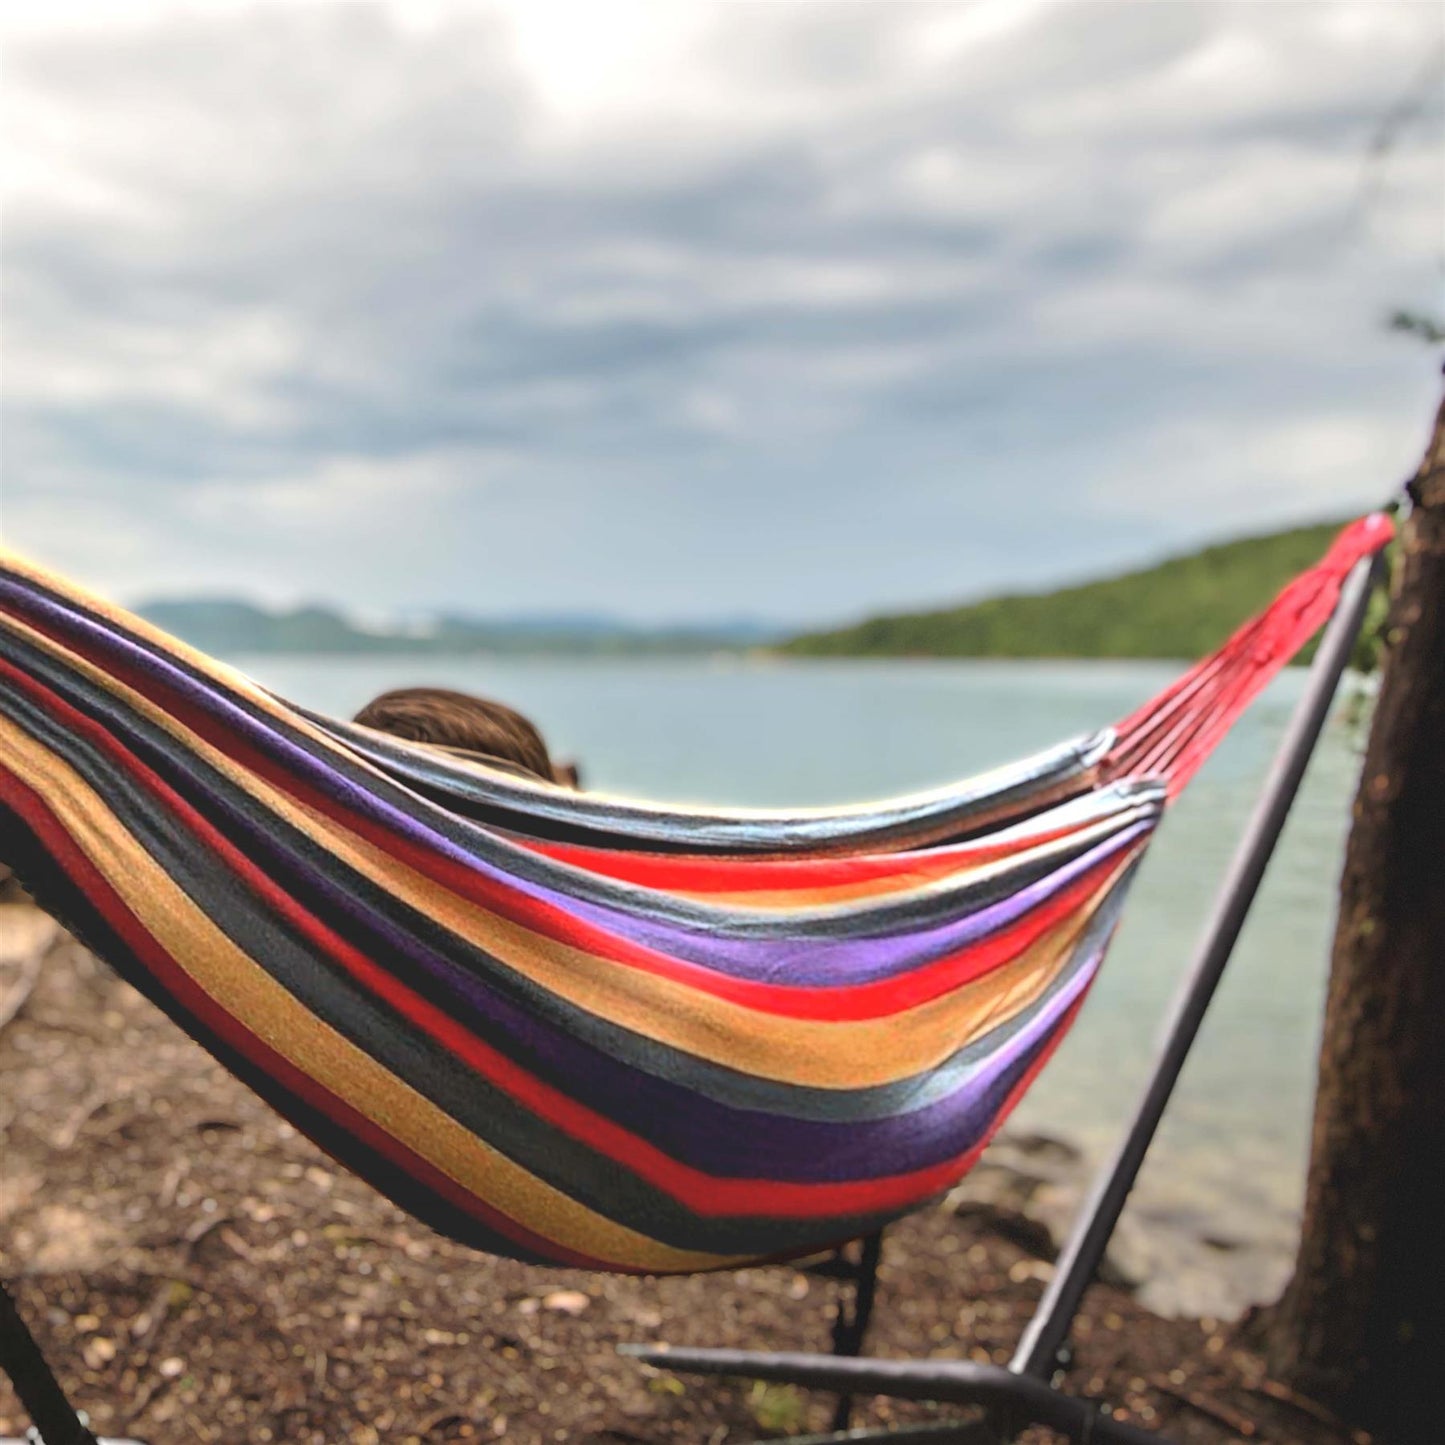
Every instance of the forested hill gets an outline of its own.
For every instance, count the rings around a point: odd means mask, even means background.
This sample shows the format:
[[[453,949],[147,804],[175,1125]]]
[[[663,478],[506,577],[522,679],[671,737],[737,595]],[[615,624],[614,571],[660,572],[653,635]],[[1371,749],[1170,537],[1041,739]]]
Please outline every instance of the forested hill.
[[[1212,650],[1244,619],[1267,603],[1284,582],[1319,558],[1342,524],[1332,522],[1221,544],[1132,573],[1045,593],[999,597],[938,611],[878,616],[849,627],[798,636],[780,645],[782,653],[807,656],[923,656],[962,657],[1195,658]]]

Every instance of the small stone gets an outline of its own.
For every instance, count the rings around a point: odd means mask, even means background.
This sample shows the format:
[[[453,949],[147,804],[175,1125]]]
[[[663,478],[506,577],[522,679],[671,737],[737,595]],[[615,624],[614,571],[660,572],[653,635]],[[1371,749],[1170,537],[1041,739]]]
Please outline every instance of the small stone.
[[[114,1341],[104,1336],[96,1336],[87,1341],[83,1349],[83,1354],[88,1365],[94,1370],[110,1362],[116,1357],[117,1347]]]
[[[580,1291],[572,1290],[553,1291],[542,1299],[542,1304],[548,1310],[567,1314],[575,1317],[583,1313],[591,1303],[590,1297]]]

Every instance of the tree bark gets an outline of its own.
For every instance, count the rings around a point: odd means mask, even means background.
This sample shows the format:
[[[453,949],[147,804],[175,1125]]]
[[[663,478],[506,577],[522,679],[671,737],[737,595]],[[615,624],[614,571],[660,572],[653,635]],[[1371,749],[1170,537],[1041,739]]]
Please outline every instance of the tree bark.
[[[1445,1234],[1445,411],[1444,404],[1412,489],[1414,506],[1403,530],[1388,622],[1381,684],[1355,806],[1342,881],[1321,1055],[1302,1238],[1293,1279],[1266,1324],[1269,1367],[1277,1378],[1393,1445],[1439,1445],[1445,1435]]]

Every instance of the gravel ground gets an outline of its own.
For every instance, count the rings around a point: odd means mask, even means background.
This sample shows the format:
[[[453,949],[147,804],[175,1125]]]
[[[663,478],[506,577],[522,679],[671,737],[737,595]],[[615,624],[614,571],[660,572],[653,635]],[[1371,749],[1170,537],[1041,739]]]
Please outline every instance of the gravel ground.
[[[824,1428],[832,1398],[735,1381],[673,1377],[617,1355],[616,1345],[639,1340],[789,1349],[825,1349],[838,1285],[782,1266],[685,1279],[638,1280],[532,1268],[466,1251],[408,1219],[291,1131],[144,1001],[22,902],[0,906],[0,1020],[7,998],[24,1003],[0,1032],[0,1270],[75,1399],[103,1434],[131,1434],[150,1445],[253,1442],[602,1442],[743,1442]],[[1282,1394],[1227,1325],[1155,1318],[1123,1291],[1098,1285],[1079,1321],[1069,1386],[1186,1445],[1250,1439],[1288,1445],[1365,1445],[1305,1402]],[[1006,1360],[1050,1268],[998,1228],[935,1208],[889,1231],[870,1349],[877,1353]],[[859,1424],[943,1416],[939,1407],[860,1401]],[[0,1436],[21,1433],[27,1422],[0,1380]]]

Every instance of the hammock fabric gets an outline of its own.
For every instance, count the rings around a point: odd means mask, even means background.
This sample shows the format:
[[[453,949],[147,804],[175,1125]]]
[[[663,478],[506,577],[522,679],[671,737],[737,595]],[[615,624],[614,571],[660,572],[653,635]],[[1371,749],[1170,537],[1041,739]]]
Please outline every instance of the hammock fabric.
[[[299,1129],[413,1215],[467,1244],[524,1260],[624,1272],[689,1272],[802,1254],[866,1233],[948,1190],[970,1166],[1069,1028],[1097,971],[1137,865],[1162,813],[1245,706],[1328,617],[1350,566],[1388,541],[1391,523],[1377,515],[1348,526],[1325,557],[1220,649],[1122,724],[955,786],[875,805],[791,812],[682,810],[564,791],[308,713],[40,568],[0,553],[0,855],[82,939]]]

